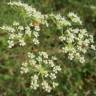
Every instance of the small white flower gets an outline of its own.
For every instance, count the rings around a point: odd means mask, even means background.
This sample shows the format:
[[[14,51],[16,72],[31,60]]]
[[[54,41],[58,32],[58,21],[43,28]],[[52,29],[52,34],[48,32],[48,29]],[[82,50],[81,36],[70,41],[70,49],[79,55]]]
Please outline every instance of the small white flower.
[[[45,91],[50,92],[51,92],[52,89],[50,85],[47,85],[49,84],[45,81],[42,82],[42,87]]]
[[[91,45],[91,49],[96,50],[95,46],[93,45]]]
[[[48,54],[47,53],[42,51],[43,52],[39,52],[40,56],[43,56],[44,58],[48,58]]]
[[[39,76],[35,75],[31,77],[31,86],[30,84],[31,89],[32,89],[36,90],[39,86],[38,81],[37,83],[38,77]]]
[[[32,59],[36,57],[35,56],[33,53],[28,52],[27,55],[28,53],[28,57]]]
[[[29,26],[25,27],[25,34],[29,36],[30,38],[31,36],[31,30]]]
[[[58,59],[54,56],[52,56],[52,60],[56,60]]]
[[[84,57],[80,57],[79,61],[82,63],[85,63],[85,61]]]
[[[65,41],[66,39],[66,37],[62,36],[61,36],[58,38],[62,41]]]
[[[36,59],[37,61],[42,62],[42,57],[40,56],[39,55]]]
[[[37,38],[33,38],[33,42],[36,46],[37,45],[40,43],[38,39]]]
[[[34,31],[33,34],[36,38],[39,36],[38,32]]]
[[[16,38],[21,39],[23,35],[22,33],[18,33],[17,35],[16,33]]]
[[[14,34],[10,34],[9,37],[9,39],[13,39],[17,36]]]
[[[29,60],[30,65],[34,66],[35,67],[37,62],[33,59],[31,60]]]
[[[73,22],[77,23],[82,24],[82,22],[78,16],[72,12],[71,11],[68,15],[68,16]]]
[[[50,76],[50,78],[53,79],[51,80],[56,79],[56,77],[55,73],[51,73]]]
[[[94,42],[93,35],[89,35],[89,39],[93,44]]]
[[[46,64],[48,64],[48,60],[44,60],[42,61]]]
[[[15,29],[9,26],[6,26],[2,25],[4,26],[0,27],[2,30],[5,30],[11,33],[14,33],[15,31]]]
[[[20,39],[19,42],[20,42],[20,46],[25,46],[26,44],[24,40],[22,39]]]
[[[69,52],[68,57],[71,61],[72,60],[74,59],[74,54],[70,53]]]
[[[58,84],[57,82],[53,82],[53,88],[55,88],[59,85]]]
[[[51,67],[54,67],[55,66],[53,60],[48,60],[49,63]]]
[[[13,24],[14,26],[18,26],[19,24],[19,22],[14,21]]]
[[[8,40],[8,45],[9,43],[8,47],[11,48],[14,46],[14,41],[10,40]]]
[[[23,26],[18,26],[18,29],[22,31],[23,30],[24,30]]]
[[[39,26],[35,26],[35,31],[40,31],[40,27]]]
[[[57,72],[62,70],[61,69],[60,66],[54,66],[53,68],[53,72],[55,73],[59,73]]]
[[[75,53],[76,58],[80,59],[78,58],[80,58],[80,53]]]
[[[21,74],[24,74],[25,72],[25,74],[29,72],[29,68],[27,67],[28,65],[28,63],[24,62],[26,63],[22,63],[21,69],[20,73],[21,71]]]

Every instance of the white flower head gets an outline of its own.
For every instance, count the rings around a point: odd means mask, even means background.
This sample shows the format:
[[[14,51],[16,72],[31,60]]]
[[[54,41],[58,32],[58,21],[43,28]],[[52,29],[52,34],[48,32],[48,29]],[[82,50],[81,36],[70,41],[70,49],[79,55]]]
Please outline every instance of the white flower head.
[[[41,88],[45,91],[48,92],[52,92],[50,91],[56,87],[58,85],[54,83],[54,84],[52,83],[58,80],[56,80],[57,78],[58,73],[62,70],[61,69],[59,65],[55,65],[54,61],[50,59],[49,58],[48,54],[45,52],[41,51],[38,53],[34,53],[28,52],[27,64],[26,62],[22,64],[21,69],[21,73],[24,74],[28,74],[33,73],[35,74],[31,74],[31,81],[30,88],[34,90],[37,90],[37,88]]]

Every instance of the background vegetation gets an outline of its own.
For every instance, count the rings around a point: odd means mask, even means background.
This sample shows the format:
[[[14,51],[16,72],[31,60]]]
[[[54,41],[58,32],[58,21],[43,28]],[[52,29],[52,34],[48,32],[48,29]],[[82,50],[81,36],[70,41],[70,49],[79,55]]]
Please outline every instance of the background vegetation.
[[[96,96],[96,57],[94,54],[94,53],[89,54],[89,62],[86,64],[82,65],[78,65],[78,66],[74,64],[67,65],[66,63],[64,66],[64,71],[62,72],[62,76],[60,76],[60,79],[61,85],[55,93],[54,91],[51,95],[47,94],[49,95],[42,94],[42,92],[38,95],[38,92],[37,92],[32,95],[31,95],[25,90],[20,86],[21,83],[18,69],[19,65],[16,59],[15,58],[17,58],[17,59],[23,57],[21,56],[23,55],[18,53],[22,50],[17,48],[10,51],[6,48],[7,46],[6,39],[7,37],[5,33],[1,31],[0,32],[0,92],[1,96]],[[96,0],[21,0],[23,2],[25,2],[33,6],[44,14],[45,13],[59,13],[63,15],[67,14],[69,12],[74,12],[78,14],[80,16],[84,23],[84,25],[90,33],[94,35],[95,41],[96,44]],[[19,1],[19,0],[0,0],[0,26],[2,26],[4,24],[12,24],[14,20],[15,21],[19,21],[22,23],[24,23],[22,16],[24,14],[20,14],[20,11],[18,11],[6,5],[7,2],[12,1]],[[52,37],[52,33],[46,33],[48,38],[47,37],[47,46],[46,43],[46,39],[44,39],[44,44],[42,41],[43,48],[47,48],[51,49],[54,47],[53,51],[54,49],[55,51],[58,45],[59,44],[55,44],[52,42],[49,45],[48,41],[51,42],[53,38],[57,38],[56,37]],[[14,56],[13,53],[19,54],[19,58],[18,55]],[[51,54],[52,52],[49,50],[47,51]],[[13,63],[16,62],[15,64]]]

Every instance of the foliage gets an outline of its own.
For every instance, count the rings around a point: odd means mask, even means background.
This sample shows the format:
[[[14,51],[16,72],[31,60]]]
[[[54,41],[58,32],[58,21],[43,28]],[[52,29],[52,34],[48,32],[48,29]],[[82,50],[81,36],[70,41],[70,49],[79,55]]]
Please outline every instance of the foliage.
[[[96,96],[96,52],[95,48],[96,42],[96,23],[95,25],[96,19],[96,0],[20,0],[25,3],[7,3],[12,0],[1,0],[0,3],[0,92],[1,96],[58,96]],[[27,3],[32,6],[33,7],[28,6]],[[19,0],[13,0],[18,2]],[[80,16],[81,18],[77,17]]]

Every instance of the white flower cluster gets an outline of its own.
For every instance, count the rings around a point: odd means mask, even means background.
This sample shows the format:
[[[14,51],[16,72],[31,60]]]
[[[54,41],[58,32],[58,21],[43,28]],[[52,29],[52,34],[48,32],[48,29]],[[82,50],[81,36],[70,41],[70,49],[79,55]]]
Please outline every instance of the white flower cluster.
[[[28,58],[23,64],[22,62],[21,70],[21,74],[25,74],[32,73],[31,77],[31,81],[30,88],[36,90],[37,88],[41,88],[47,92],[51,92],[51,90],[55,88],[57,85],[58,87],[58,83],[56,79],[57,77],[58,72],[62,70],[61,69],[59,65],[54,64],[54,60],[56,60],[55,56],[54,58],[53,56],[50,60],[48,54],[46,52],[40,51],[42,52],[37,53],[39,54],[33,53],[28,52]]]
[[[82,21],[80,19],[75,13],[71,12],[68,14],[68,16],[72,21],[72,22],[82,25]]]
[[[39,36],[38,32],[40,29],[37,31],[37,30],[35,27],[32,31],[30,27],[31,26],[27,26],[25,27],[21,25],[17,22],[16,21],[12,23],[14,24],[11,26],[4,26],[0,27],[2,29],[6,31],[8,31],[9,36],[8,43],[9,46],[7,47],[11,48],[15,45],[19,44],[21,46],[25,46],[26,44],[26,38],[27,36],[32,39],[30,40],[33,40],[33,44],[38,45],[39,43],[38,36]]]
[[[63,16],[62,16],[59,14],[56,15],[52,14],[48,14],[50,15],[46,17],[48,18],[52,17],[51,18],[55,24],[56,24],[58,29],[62,29],[64,27],[70,26],[68,27],[72,26],[72,23],[75,23],[79,25],[82,25],[82,21],[80,19],[75,13],[71,12],[67,15],[67,18]],[[69,19],[70,20],[67,19],[68,17]],[[70,21],[71,19],[71,23]]]
[[[38,11],[34,8],[31,8],[33,7],[28,5],[28,4],[20,2],[22,1],[17,2],[13,1],[15,2],[9,2],[8,5],[20,7],[24,9],[29,17],[30,17],[34,18],[32,19],[39,23],[42,24],[40,23],[45,24],[46,22],[44,18],[45,16],[41,14],[42,13]]]
[[[77,25],[80,26],[82,25],[82,22],[78,16],[72,12],[71,12],[67,15],[66,19],[65,17],[60,15],[59,13],[58,15],[50,14],[47,16],[47,20],[48,18],[52,20],[53,22],[61,32],[61,36],[59,36],[59,38],[63,44],[62,51],[62,53],[63,51],[66,55],[67,53],[68,59],[73,60],[80,61],[78,62],[84,63],[85,61],[85,53],[87,53],[90,48],[94,50],[95,50],[94,42],[93,37],[93,36],[88,34],[87,30],[82,28],[77,27]]]
[[[77,60],[81,62],[82,63],[86,62],[85,61],[85,57],[84,57],[86,52],[91,48],[91,49],[95,50],[95,46],[93,45],[94,43],[93,36],[88,34],[87,30],[86,29],[82,29],[76,28],[74,29],[70,28],[66,30],[65,30],[61,36],[59,38],[63,44],[62,51],[66,54],[67,54],[69,59],[72,60]]]
[[[58,29],[62,29],[62,28],[67,26],[71,26],[71,24],[68,20],[67,21],[65,17],[60,15],[60,14],[55,15],[53,14],[48,14],[50,15],[46,18],[50,18],[51,17],[53,21],[56,25]],[[55,19],[55,20],[54,21],[54,19]]]
[[[38,32],[40,31],[40,27],[38,26],[34,26],[33,36],[34,34],[33,42],[36,46],[37,45],[40,43],[38,39],[39,35]]]

